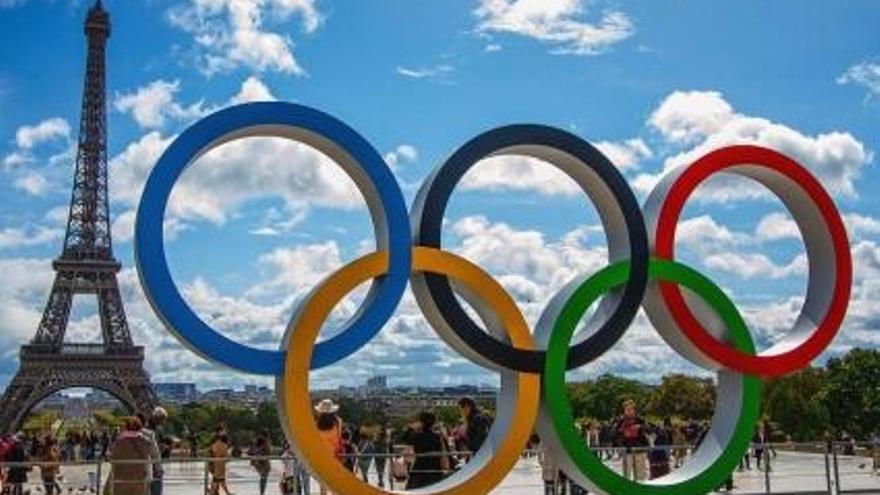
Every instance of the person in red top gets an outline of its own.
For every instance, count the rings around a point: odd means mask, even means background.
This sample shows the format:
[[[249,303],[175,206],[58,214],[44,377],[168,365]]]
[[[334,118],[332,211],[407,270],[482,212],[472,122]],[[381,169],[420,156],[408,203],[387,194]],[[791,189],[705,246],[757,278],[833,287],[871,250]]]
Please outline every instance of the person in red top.
[[[625,449],[623,457],[623,469],[624,477],[637,481],[645,480],[646,467],[646,453],[649,443],[646,434],[646,424],[643,418],[637,415],[637,409],[635,401],[628,399],[623,402],[623,414],[617,422],[615,428],[617,444]]]

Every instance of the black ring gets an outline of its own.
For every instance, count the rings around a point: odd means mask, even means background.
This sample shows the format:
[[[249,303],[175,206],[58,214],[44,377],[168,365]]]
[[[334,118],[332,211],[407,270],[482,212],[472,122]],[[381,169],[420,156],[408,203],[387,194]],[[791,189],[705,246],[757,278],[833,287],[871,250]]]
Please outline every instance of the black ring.
[[[565,158],[575,158],[581,173],[591,171],[613,197],[617,216],[622,218],[628,240],[631,271],[629,280],[622,290],[613,311],[597,331],[569,350],[568,369],[576,368],[593,361],[608,350],[620,339],[635,317],[641,305],[648,281],[649,253],[646,225],[636,197],[623,176],[607,157],[586,141],[561,129],[538,125],[512,125],[487,131],[466,143],[430,176],[419,193],[412,211],[414,240],[415,245],[441,249],[443,220],[448,202],[457,184],[469,169],[481,160],[495,154],[517,154],[530,155],[540,150]],[[420,306],[432,303],[436,310],[423,312],[438,314],[461,341],[480,357],[498,366],[522,372],[542,373],[544,366],[546,351],[515,348],[491,336],[472,320],[458,301],[448,278],[437,274],[423,274],[421,280],[413,280],[414,288],[422,280],[431,301],[425,300],[425,293],[414,290]],[[607,228],[609,208],[597,203],[593,194],[585,190],[598,209]],[[572,174],[557,163],[551,163],[577,180]],[[606,232],[611,248],[611,237],[623,233]]]

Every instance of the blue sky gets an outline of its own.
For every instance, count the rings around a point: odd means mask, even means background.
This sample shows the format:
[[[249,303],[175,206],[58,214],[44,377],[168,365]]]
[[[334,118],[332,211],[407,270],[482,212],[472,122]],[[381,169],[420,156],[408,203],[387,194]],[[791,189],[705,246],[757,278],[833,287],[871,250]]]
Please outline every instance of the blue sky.
[[[432,167],[470,138],[494,126],[518,122],[542,123],[568,129],[598,145],[619,166],[642,199],[663,171],[728,143],[753,142],[785,151],[813,171],[835,196],[849,226],[857,275],[849,319],[829,353],[840,353],[856,345],[877,347],[880,204],[873,194],[880,183],[873,152],[880,147],[880,36],[871,20],[880,17],[878,2],[857,0],[840,7],[819,1],[735,2],[662,1],[631,3],[578,0],[484,0],[344,2],[317,0],[107,0],[114,27],[108,50],[111,189],[116,255],[127,267],[120,276],[134,337],[148,348],[148,366],[157,381],[192,380],[207,386],[265,383],[265,379],[223,371],[186,352],[163,330],[144,301],[132,265],[131,223],[144,179],[169,140],[201,116],[232,103],[264,99],[288,100],[313,106],[341,118],[367,137],[393,166],[409,200]],[[273,349],[293,308],[306,291],[335,268],[371,248],[371,228],[365,206],[348,181],[328,160],[301,146],[259,138],[225,146],[194,164],[176,191],[167,221],[173,238],[168,247],[173,272],[196,311],[232,337]],[[33,335],[52,280],[50,260],[59,253],[78,123],[85,51],[82,23],[89,0],[0,0],[0,265],[7,277],[0,291],[0,385],[15,371],[17,347]],[[594,211],[569,180],[548,166],[512,158],[479,165],[456,193],[448,214],[447,245],[497,275],[533,322],[549,297],[574,275],[603,267],[605,242]],[[770,346],[796,317],[806,282],[800,238],[782,204],[746,180],[718,181],[704,187],[686,210],[678,239],[683,259],[713,276],[741,307],[762,347]],[[313,375],[318,387],[357,382],[376,372],[389,373],[392,383],[492,382],[496,379],[448,351],[430,331],[408,295],[396,317],[372,344],[345,362]],[[670,351],[641,316],[619,347],[581,372],[588,375],[608,371],[654,381],[664,371],[699,371]],[[95,339],[94,309],[84,302],[75,312],[71,338]],[[358,293],[333,318],[337,322],[355,309]]]

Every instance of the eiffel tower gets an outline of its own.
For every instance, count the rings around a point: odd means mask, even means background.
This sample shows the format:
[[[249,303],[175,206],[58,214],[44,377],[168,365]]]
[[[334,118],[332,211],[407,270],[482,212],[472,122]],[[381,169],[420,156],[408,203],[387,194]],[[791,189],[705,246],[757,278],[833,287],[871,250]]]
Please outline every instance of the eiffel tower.
[[[77,387],[89,387],[103,390],[113,395],[132,413],[149,411],[158,401],[143,365],[144,349],[133,344],[124,310],[117,279],[121,264],[113,257],[108,200],[105,52],[111,29],[109,15],[99,0],[90,8],[85,24],[88,50],[75,173],[63,251],[53,264],[56,277],[35,337],[20,349],[20,367],[0,401],[0,431],[15,431],[32,408],[45,397],[59,390]],[[93,344],[64,343],[74,295],[90,294],[97,296],[103,343]]]

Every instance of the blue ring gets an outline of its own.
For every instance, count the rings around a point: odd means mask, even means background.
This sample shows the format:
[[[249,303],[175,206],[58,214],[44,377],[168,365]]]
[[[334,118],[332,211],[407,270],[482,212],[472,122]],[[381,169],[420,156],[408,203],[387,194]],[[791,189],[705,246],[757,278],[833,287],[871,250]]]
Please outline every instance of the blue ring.
[[[170,273],[165,255],[163,226],[166,207],[174,185],[188,165],[215,142],[245,129],[260,126],[278,126],[305,130],[329,141],[352,157],[375,189],[386,225],[389,256],[389,269],[386,275],[375,280],[369,297],[344,331],[316,346],[311,365],[312,369],[328,366],[353,354],[374,337],[393,314],[407,286],[411,267],[411,235],[407,208],[400,187],[384,160],[371,144],[350,127],[330,115],[308,107],[284,102],[261,102],[240,105],[221,110],[197,122],[181,134],[166,150],[149,176],[139,205],[135,228],[135,258],[142,286],[157,315],[180,340],[198,354],[212,361],[252,374],[279,375],[284,372],[285,352],[253,348],[227,338],[200,319],[182,297]]]

